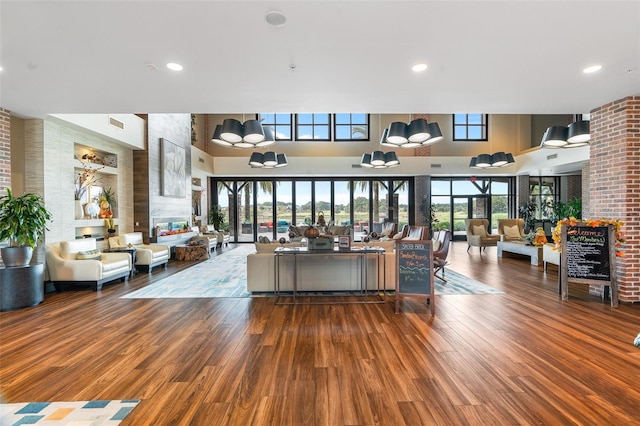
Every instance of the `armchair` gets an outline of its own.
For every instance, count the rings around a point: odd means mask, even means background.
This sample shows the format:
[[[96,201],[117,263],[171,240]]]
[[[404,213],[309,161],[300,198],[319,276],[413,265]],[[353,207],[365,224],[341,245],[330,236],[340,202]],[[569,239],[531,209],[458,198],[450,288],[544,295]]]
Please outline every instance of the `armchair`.
[[[110,248],[127,247],[136,247],[136,259],[135,263],[136,269],[140,270],[141,268],[145,269],[150,273],[155,266],[162,265],[166,267],[171,254],[170,247],[164,244],[144,244],[141,232],[133,232],[114,237],[109,238],[109,242]]]
[[[449,230],[439,230],[434,237],[435,242],[434,243],[435,247],[433,252],[434,276],[446,283],[445,274],[445,266],[448,264],[447,259],[451,237],[451,234]]]
[[[487,247],[492,246],[496,246],[499,239],[499,235],[493,235],[487,232],[489,224],[488,219],[465,219],[465,226],[468,246],[467,250],[468,252],[471,246],[478,246],[480,254]]]
[[[226,231],[217,231],[213,225],[207,225],[203,234],[209,236],[215,236],[217,243],[217,247],[223,248],[221,247],[224,245],[228,246],[230,239],[230,233]]]
[[[524,218],[514,218],[512,219],[498,219],[498,233],[501,241],[520,241],[524,235]]]
[[[201,233],[198,226],[192,226],[190,230],[198,235],[191,238],[191,241],[198,241],[203,244],[209,247],[209,251],[215,249],[218,243],[218,239],[217,235],[211,234],[207,234]]]
[[[416,226],[404,225],[402,229],[402,235],[401,239],[414,240],[428,240],[429,228],[426,226]]]
[[[46,265],[49,279],[54,285],[57,291],[61,291],[63,284],[90,284],[94,291],[101,290],[104,283],[118,279],[124,282],[130,274],[132,268],[130,255],[126,253],[98,253],[96,238],[87,238],[53,243],[46,245]]]

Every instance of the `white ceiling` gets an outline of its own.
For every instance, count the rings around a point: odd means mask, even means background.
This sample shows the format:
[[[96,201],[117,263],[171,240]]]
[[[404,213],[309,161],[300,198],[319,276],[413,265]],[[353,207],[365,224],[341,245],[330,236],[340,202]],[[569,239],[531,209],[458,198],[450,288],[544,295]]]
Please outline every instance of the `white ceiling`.
[[[469,112],[542,114],[557,113],[582,113],[625,96],[640,95],[640,1],[168,1],[0,1],[0,105],[23,117],[42,117],[49,113],[126,113],[165,112],[204,113],[303,112],[438,113]],[[282,28],[269,27],[264,15],[273,9],[284,12],[288,23]],[[411,71],[412,64],[426,61],[429,69],[419,75]],[[164,67],[168,61],[180,62],[185,70],[175,73]],[[583,67],[602,63],[602,70],[594,74],[582,74]]]

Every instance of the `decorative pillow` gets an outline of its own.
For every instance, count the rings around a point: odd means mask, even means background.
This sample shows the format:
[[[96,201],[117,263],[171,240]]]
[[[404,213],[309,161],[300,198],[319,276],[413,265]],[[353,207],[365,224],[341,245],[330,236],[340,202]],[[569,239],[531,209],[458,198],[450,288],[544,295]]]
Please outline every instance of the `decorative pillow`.
[[[270,239],[268,237],[264,236],[260,236],[258,239],[258,243],[264,244],[268,244],[271,243]]]
[[[100,260],[101,256],[100,252],[96,249],[92,250],[80,251],[76,253],[76,260]]]
[[[518,225],[515,225],[511,226],[505,226],[503,227],[504,233],[507,237],[512,238],[520,238],[520,232],[519,227]]]
[[[487,236],[486,229],[484,225],[474,225],[473,228],[473,235],[479,236],[483,238]]]

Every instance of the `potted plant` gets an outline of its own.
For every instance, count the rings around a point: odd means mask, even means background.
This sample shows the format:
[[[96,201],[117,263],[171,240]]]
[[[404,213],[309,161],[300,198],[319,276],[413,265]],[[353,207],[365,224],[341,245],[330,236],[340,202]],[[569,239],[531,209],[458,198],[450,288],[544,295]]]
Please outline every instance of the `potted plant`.
[[[44,201],[40,195],[29,193],[16,197],[12,195],[11,190],[7,188],[7,195],[0,197],[0,241],[9,241],[9,247],[2,247],[1,252],[5,266],[27,266],[31,260],[33,250],[47,229],[46,224],[51,218],[51,213],[44,207]]]
[[[209,212],[209,222],[213,225],[216,230],[221,231],[223,226],[225,217],[218,205],[211,205]]]

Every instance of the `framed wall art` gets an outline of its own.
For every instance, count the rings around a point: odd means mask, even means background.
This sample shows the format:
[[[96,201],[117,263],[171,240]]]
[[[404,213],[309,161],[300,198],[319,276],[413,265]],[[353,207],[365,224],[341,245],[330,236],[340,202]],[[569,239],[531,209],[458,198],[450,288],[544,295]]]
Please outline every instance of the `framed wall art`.
[[[181,198],[185,198],[187,193],[186,190],[186,156],[185,149],[177,145],[166,139],[161,138],[161,160],[162,180],[161,184],[163,196]]]

